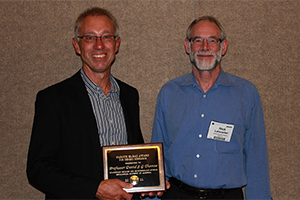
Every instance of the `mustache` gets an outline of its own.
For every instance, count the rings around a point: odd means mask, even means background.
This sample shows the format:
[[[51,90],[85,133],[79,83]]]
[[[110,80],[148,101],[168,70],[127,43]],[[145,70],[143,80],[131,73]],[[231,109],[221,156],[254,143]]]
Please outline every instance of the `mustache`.
[[[198,51],[193,53],[194,56],[203,55],[208,55],[217,56],[217,54],[212,52],[208,52]]]

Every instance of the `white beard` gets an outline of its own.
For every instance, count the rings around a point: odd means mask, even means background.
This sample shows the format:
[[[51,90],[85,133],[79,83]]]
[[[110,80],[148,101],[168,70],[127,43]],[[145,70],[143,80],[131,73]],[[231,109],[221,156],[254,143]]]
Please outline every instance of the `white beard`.
[[[191,49],[191,44],[189,44],[189,49],[191,53],[190,54],[190,61],[196,66],[198,70],[207,71],[208,71],[214,68],[220,63],[222,56],[222,50],[223,44],[221,44],[220,49],[220,50],[217,54],[209,52],[201,52],[203,51],[193,52]],[[210,61],[208,60],[197,60],[195,57],[199,55],[211,55],[215,58],[214,59]]]

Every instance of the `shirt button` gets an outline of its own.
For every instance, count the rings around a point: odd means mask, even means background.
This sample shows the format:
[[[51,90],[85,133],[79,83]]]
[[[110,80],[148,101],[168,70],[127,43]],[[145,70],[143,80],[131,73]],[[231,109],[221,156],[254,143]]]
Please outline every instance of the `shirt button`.
[[[201,114],[202,119],[204,116],[204,114]]]
[[[202,138],[202,134],[199,134],[199,138]]]
[[[198,154],[195,156],[198,158],[200,158],[200,155]]]
[[[204,98],[207,96],[204,94],[203,97]]]
[[[195,173],[194,178],[197,178],[197,174],[196,175]]]

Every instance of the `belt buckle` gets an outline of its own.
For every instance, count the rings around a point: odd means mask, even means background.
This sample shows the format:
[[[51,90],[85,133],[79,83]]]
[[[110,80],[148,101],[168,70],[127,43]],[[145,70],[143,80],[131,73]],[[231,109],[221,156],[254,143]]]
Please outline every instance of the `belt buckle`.
[[[207,191],[200,189],[199,189],[196,194],[195,197],[199,198],[200,199],[206,199],[208,195]]]

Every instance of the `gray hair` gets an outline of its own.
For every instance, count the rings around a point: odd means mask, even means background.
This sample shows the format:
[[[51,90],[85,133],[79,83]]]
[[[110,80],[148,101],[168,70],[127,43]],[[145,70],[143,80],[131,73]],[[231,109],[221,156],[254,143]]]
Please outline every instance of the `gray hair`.
[[[190,37],[191,29],[192,29],[194,25],[201,21],[208,21],[216,24],[220,30],[221,32],[221,38],[222,40],[226,39],[226,33],[223,27],[219,21],[215,18],[211,16],[203,16],[201,17],[200,17],[194,20],[190,25],[187,30],[186,35],[186,39],[189,39]]]
[[[116,31],[116,35],[118,38],[119,32],[119,27],[116,19],[110,12],[105,9],[97,7],[93,7],[93,8],[88,9],[79,15],[76,21],[74,31],[75,37],[79,36],[78,35],[78,32],[81,25],[81,23],[86,17],[91,16],[103,16],[103,15],[108,17],[113,23],[115,27]]]

